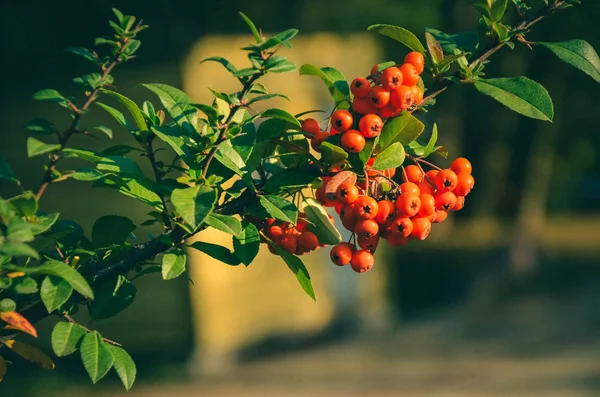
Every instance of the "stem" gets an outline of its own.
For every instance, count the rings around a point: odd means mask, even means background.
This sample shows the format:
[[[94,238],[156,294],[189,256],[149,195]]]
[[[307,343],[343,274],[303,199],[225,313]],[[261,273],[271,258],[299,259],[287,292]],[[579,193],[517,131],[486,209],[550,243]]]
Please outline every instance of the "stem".
[[[89,333],[93,332],[93,331],[83,325],[82,324],[77,322],[71,317],[67,314],[62,314],[61,316],[67,321],[70,323],[74,324],[82,328],[87,332]],[[102,339],[107,343],[117,346],[122,347],[122,345],[117,342],[114,341],[103,337]]]
[[[104,83],[114,68],[120,61],[124,45],[123,39],[121,39],[121,46],[119,51],[115,54],[114,58],[106,68],[103,68],[103,73],[99,85],[90,94],[81,108],[77,108],[75,105],[71,104],[74,116],[70,125],[63,134],[59,134],[59,141],[60,147],[57,151],[53,153],[49,162],[45,173],[38,187],[35,195],[37,200],[41,198],[48,186],[52,181],[52,174],[55,170],[57,164],[61,158],[61,152],[66,146],[71,136],[78,131],[79,124],[81,117],[95,101],[101,90]]]
[[[159,184],[161,180],[161,175],[156,162],[155,154],[153,148],[153,142],[154,136],[149,136],[147,143],[147,154],[151,164],[155,179],[155,183]],[[164,207],[163,212],[163,222],[167,230],[171,230],[172,226],[167,205],[166,200],[164,196],[161,192],[157,191],[156,193],[159,197]]]

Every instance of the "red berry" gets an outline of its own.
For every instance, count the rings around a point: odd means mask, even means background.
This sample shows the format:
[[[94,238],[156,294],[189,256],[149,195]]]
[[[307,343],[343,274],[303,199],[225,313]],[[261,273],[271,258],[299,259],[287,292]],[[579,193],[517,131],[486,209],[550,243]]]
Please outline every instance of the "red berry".
[[[371,252],[374,252],[378,245],[380,237],[378,235],[370,236],[372,237],[367,237],[363,235],[359,235],[357,238],[357,243],[361,249],[367,250]]]
[[[435,197],[436,205],[436,210],[444,210],[448,211],[452,209],[456,205],[457,199],[455,194],[450,191],[445,192],[438,192]]]
[[[456,174],[452,170],[448,169],[440,170],[435,177],[435,183],[438,191],[443,192],[453,191],[456,187],[458,182],[458,178]]]
[[[418,212],[420,208],[421,204],[419,195],[414,194],[403,194],[397,198],[395,205],[397,212],[397,216],[410,217],[415,216]]]
[[[359,128],[361,133],[367,138],[373,138],[379,135],[383,127],[383,122],[380,117],[375,114],[367,114],[360,119],[359,124]]]
[[[318,134],[321,130],[319,123],[313,118],[308,118],[304,120],[303,120],[301,124],[301,130],[306,133],[313,135],[314,135]]]
[[[415,69],[418,74],[422,73],[424,69],[424,58],[423,54],[419,52],[414,51],[407,54],[404,60],[404,63],[411,64]]]
[[[375,219],[382,225],[390,221],[394,218],[395,212],[395,208],[394,204],[389,200],[383,200],[378,202],[378,211]]]
[[[428,236],[431,230],[431,222],[425,217],[416,217],[412,219],[413,225],[413,229],[411,235],[412,238],[419,240],[425,240]]]
[[[341,146],[348,152],[353,153],[357,153],[361,151],[364,147],[366,143],[364,136],[360,132],[356,130],[347,130],[342,136],[340,142]]]
[[[360,250],[355,252],[351,260],[351,266],[354,271],[358,273],[362,273],[367,271],[371,269],[374,263],[374,257],[369,251],[365,250]]]
[[[378,206],[376,200],[371,197],[367,196],[360,196],[354,203],[354,211],[357,218],[366,219],[373,219],[377,216]]]
[[[371,219],[363,219],[355,223],[354,231],[357,235],[367,237],[371,237],[377,235],[379,232],[379,224],[375,221]]]
[[[413,224],[410,218],[401,216],[397,216],[397,217],[393,219],[389,226],[389,231],[393,234],[399,234],[407,238],[412,232],[413,228]]]
[[[345,266],[350,262],[355,251],[355,247],[348,243],[340,243],[333,247],[330,253],[330,257],[333,263],[339,266]]]
[[[457,184],[453,192],[458,196],[465,196],[469,194],[471,190],[474,186],[475,181],[472,175],[466,172],[462,172],[457,175]]]
[[[352,127],[353,121],[353,116],[349,111],[341,109],[342,110],[337,110],[332,114],[331,121],[333,128],[340,132],[344,132],[348,130]]]
[[[310,232],[304,232],[298,236],[296,240],[297,240],[297,250],[300,252],[309,252],[315,250],[319,245],[319,241],[317,237],[314,233]]]
[[[450,169],[456,173],[457,175],[463,172],[470,174],[472,173],[472,166],[468,159],[464,158],[461,157],[454,160],[451,164]]]
[[[369,93],[371,87],[369,82],[366,78],[362,77],[358,77],[352,81],[350,89],[355,98],[366,98]]]
[[[380,82],[382,86],[385,90],[391,91],[402,85],[403,79],[403,75],[397,67],[392,66],[392,67],[387,68],[381,73],[380,78]]]
[[[403,84],[410,87],[416,85],[420,78],[416,68],[411,63],[405,63],[399,68],[402,73],[403,77]]]
[[[404,168],[403,179],[406,182],[412,182],[416,184],[418,184],[423,181],[424,175],[420,168],[418,166],[414,165],[410,165]]]
[[[357,199],[359,195],[359,191],[356,185],[350,182],[343,182],[338,188],[336,194],[337,199],[339,203],[346,204],[352,204]]]

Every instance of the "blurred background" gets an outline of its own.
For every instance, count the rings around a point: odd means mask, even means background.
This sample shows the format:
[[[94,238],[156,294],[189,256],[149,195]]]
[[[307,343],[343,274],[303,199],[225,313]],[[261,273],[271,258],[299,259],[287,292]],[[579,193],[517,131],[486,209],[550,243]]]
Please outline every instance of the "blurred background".
[[[465,86],[451,88],[424,119],[428,132],[435,120],[440,130],[440,143],[450,149],[450,159],[435,159],[442,167],[461,155],[472,160],[476,185],[463,210],[435,228],[427,242],[394,249],[379,249],[375,269],[361,276],[329,264],[327,249],[306,258],[319,296],[316,304],[305,296],[282,261],[263,252],[250,268],[231,268],[192,252],[189,277],[163,283],[157,274],[135,280],[139,293],[133,305],[114,319],[91,324],[109,338],[123,343],[138,364],[138,381],[130,395],[150,397],[175,396],[457,396],[600,396],[600,147],[598,86],[591,78],[562,63],[545,50],[522,47],[504,51],[486,71],[493,77],[526,75],[546,86],[555,103],[554,124],[525,119]],[[39,89],[54,88],[67,94],[75,93],[71,78],[89,71],[88,63],[62,51],[70,46],[90,46],[94,38],[107,34],[111,6],[142,18],[152,28],[142,33],[139,58],[114,72],[119,90],[140,103],[146,99],[157,100],[138,83],[161,82],[185,89],[197,102],[210,101],[208,87],[224,91],[237,89],[234,81],[219,65],[199,64],[206,56],[221,55],[242,66],[245,56],[237,49],[252,40],[237,10],[245,12],[267,33],[294,27],[301,31],[288,55],[295,62],[337,67],[349,78],[367,74],[373,63],[402,59],[407,50],[391,40],[364,32],[373,23],[399,24],[420,34],[426,25],[450,33],[476,28],[477,14],[463,1],[442,0],[246,1],[122,0],[113,4],[64,0],[59,2],[3,0],[0,4],[0,49],[4,79],[0,93],[0,149],[28,188],[37,185],[45,159],[26,159],[24,125],[36,116],[48,117],[60,127],[70,122],[61,109],[29,99]],[[57,370],[45,373],[16,359],[0,389],[0,396],[124,396],[115,374],[93,387],[76,356],[56,360]],[[88,184],[67,182],[49,189],[41,208],[58,212],[90,228],[96,218],[107,213],[125,214],[140,224],[149,209],[112,191],[92,190]],[[600,50],[600,37],[595,24],[600,13],[600,2],[583,0],[583,5],[541,22],[527,39],[549,42],[583,38]],[[271,103],[294,112],[332,107],[326,90],[316,79],[291,73],[266,79],[267,88],[290,96],[292,103]],[[116,139],[74,140],[74,145],[97,149],[128,141],[127,133],[112,123]],[[41,346],[48,351],[52,320],[39,324]],[[98,109],[89,116],[89,123],[106,123],[107,117]],[[209,232],[199,238],[226,241],[219,233]],[[153,228],[140,229],[136,236],[143,241]],[[0,196],[12,194],[9,187],[0,185]]]

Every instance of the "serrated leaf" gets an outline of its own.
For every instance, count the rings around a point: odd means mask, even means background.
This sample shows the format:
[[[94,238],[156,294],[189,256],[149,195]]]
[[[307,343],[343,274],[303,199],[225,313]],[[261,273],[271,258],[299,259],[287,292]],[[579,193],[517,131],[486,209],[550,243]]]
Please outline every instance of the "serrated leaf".
[[[387,147],[396,142],[400,142],[401,144],[405,145],[414,140],[421,134],[424,128],[423,123],[407,112],[402,112],[402,114],[394,118],[387,120],[380,135],[378,146],[381,150],[385,150]]]
[[[552,101],[546,89],[538,83],[525,77],[516,77],[512,78],[507,78],[481,79],[475,82],[475,88],[480,92],[491,97],[516,112],[531,118],[547,121],[552,121],[554,113]]]
[[[215,153],[215,159],[225,167],[239,175],[249,188],[255,190],[254,182],[246,168],[246,164],[240,154],[234,149],[230,140],[227,140],[219,144],[217,151]]]
[[[55,368],[55,365],[51,359],[43,352],[39,349],[33,346],[18,341],[12,340],[8,340],[4,345],[9,348],[14,352],[26,360],[31,362],[43,369],[50,370]]]
[[[138,129],[141,131],[147,131],[148,127],[143,114],[141,110],[132,100],[121,94],[107,89],[102,89],[102,93],[113,97],[123,104],[127,109],[133,117]]]
[[[143,84],[141,85],[154,92],[159,98],[166,111],[175,122],[178,125],[189,134],[195,133],[198,118],[196,109],[192,105],[193,101],[181,90],[165,84]]]
[[[340,105],[337,107],[346,109],[349,108],[348,97],[349,99],[350,91],[349,86],[344,75],[336,69],[327,67],[322,68],[309,64],[305,64],[300,67],[299,72],[300,75],[312,75],[320,78],[326,85],[335,103]]]
[[[126,241],[128,237],[136,228],[135,224],[128,218],[115,215],[106,215],[96,220],[93,226],[91,235],[94,246],[98,248],[107,247],[114,245],[121,245]]]
[[[36,328],[24,317],[20,314],[14,311],[9,312],[0,312],[0,320],[1,320],[10,325],[13,329],[21,331],[26,333],[36,338],[39,337]]]
[[[582,71],[594,79],[595,81],[600,82],[600,58],[592,46],[584,40],[577,39],[569,41],[553,43],[547,42],[537,42],[536,45],[541,45],[554,53],[561,60]]]
[[[28,137],[27,142],[27,153],[29,158],[48,153],[61,149],[61,144],[48,144],[37,139],[32,137]]]
[[[342,242],[342,237],[338,230],[331,223],[327,213],[321,204],[313,198],[305,198],[303,208],[309,222],[309,228],[318,238],[320,243],[330,245],[334,245]]]
[[[84,335],[80,348],[81,358],[84,366],[90,378],[94,384],[104,377],[112,367],[114,362],[114,358],[100,335],[97,331],[95,331]]]
[[[294,224],[296,223],[298,211],[297,207],[290,201],[278,196],[270,195],[265,195],[260,197],[259,202],[262,208],[264,208],[269,215],[274,218],[287,222]]]
[[[413,33],[406,29],[398,26],[389,25],[385,24],[376,24],[368,27],[367,30],[375,32],[389,37],[403,44],[414,51],[421,52],[419,53],[425,54],[425,49],[417,37]]]
[[[109,350],[112,355],[114,359],[113,366],[118,375],[122,382],[126,390],[129,391],[133,385],[135,381],[137,372],[136,366],[133,360],[129,354],[123,349],[117,346],[108,345]]]
[[[284,250],[269,239],[267,241],[277,252],[282,258],[285,262],[290,270],[294,273],[299,283],[303,289],[309,297],[316,301],[316,298],[308,270],[300,259],[296,256]]]
[[[233,241],[234,253],[240,260],[246,266],[250,265],[258,253],[260,246],[260,239],[258,230],[254,224],[248,221],[242,221],[242,230],[238,236],[234,236]]]
[[[106,319],[114,316],[129,307],[135,298],[137,289],[126,277],[119,275],[103,283],[100,287],[96,289],[96,298],[89,306],[91,318],[94,320]]]
[[[220,245],[197,241],[190,245],[190,247],[198,250],[205,253],[213,258],[231,266],[235,266],[239,265],[241,261],[235,254],[225,247]]]
[[[241,233],[242,227],[241,222],[233,216],[223,215],[211,213],[205,220],[206,224],[216,229],[232,235],[237,236]]]
[[[403,145],[399,141],[391,145],[386,149],[377,155],[373,164],[373,169],[380,170],[386,170],[391,168],[395,169],[402,165],[405,159],[405,153]]]
[[[164,254],[162,260],[162,276],[164,280],[168,280],[176,278],[184,272],[186,268],[186,264],[187,258],[186,254],[183,250],[179,249],[173,249],[168,253]]]
[[[171,200],[177,212],[190,227],[194,229],[201,225],[201,224],[212,210],[217,200],[217,195],[216,191],[206,186],[195,186],[190,188],[180,189],[174,189],[171,195]]]
[[[83,328],[76,324],[68,322],[58,322],[54,327],[51,336],[51,343],[54,353],[59,357],[63,357],[74,353],[77,349],[77,345],[86,332]]]
[[[73,289],[69,283],[62,279],[54,276],[47,276],[41,284],[40,293],[41,299],[49,313],[51,313],[57,309],[69,299],[73,291]]]

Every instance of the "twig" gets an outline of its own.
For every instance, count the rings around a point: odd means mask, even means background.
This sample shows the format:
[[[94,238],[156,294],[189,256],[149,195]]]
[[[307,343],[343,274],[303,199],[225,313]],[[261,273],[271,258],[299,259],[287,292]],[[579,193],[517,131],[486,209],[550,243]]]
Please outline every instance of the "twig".
[[[156,183],[159,184],[161,180],[161,175],[156,162],[155,153],[153,149],[153,142],[154,136],[149,136],[147,143],[147,154],[150,161],[151,165],[154,175]],[[159,197],[163,205],[163,211],[162,215],[163,217],[163,222],[167,230],[171,230],[172,226],[167,205],[166,200],[162,192],[158,191],[156,193]]]
[[[78,326],[82,328],[87,332],[90,333],[94,332],[94,331],[77,322],[67,314],[62,314],[61,316],[70,323]],[[108,343],[112,345],[122,347],[122,345],[121,344],[117,342],[103,337],[104,342]]]

